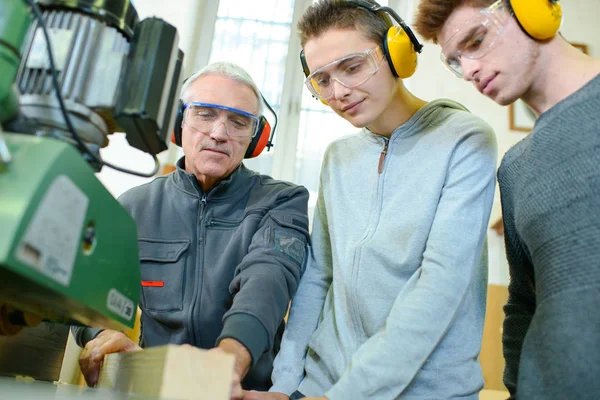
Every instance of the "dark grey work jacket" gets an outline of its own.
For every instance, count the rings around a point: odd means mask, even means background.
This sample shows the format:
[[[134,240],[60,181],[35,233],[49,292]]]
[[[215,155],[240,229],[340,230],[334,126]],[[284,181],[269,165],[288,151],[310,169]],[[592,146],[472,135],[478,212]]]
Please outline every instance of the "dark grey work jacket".
[[[147,347],[168,344],[190,344],[202,348],[213,348],[222,338],[233,338],[245,345],[252,356],[252,368],[242,383],[244,388],[262,390],[269,388],[273,360],[278,350],[283,328],[283,318],[304,270],[307,244],[309,240],[307,211],[308,191],[303,187],[255,173],[242,165],[227,178],[219,183],[207,193],[203,193],[193,175],[185,171],[183,158],[178,161],[176,171],[142,186],[131,189],[118,199],[137,221],[142,283],[140,303],[142,328],[140,346]],[[94,334],[77,329],[76,338],[81,346]]]

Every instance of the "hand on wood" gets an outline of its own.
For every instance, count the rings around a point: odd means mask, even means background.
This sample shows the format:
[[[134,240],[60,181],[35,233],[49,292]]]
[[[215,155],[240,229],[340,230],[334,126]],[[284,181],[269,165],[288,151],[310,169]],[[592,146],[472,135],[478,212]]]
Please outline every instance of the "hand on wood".
[[[243,400],[243,394],[241,382],[249,370],[251,365],[251,355],[245,346],[236,340],[231,338],[225,338],[218,343],[217,347],[208,351],[221,351],[235,355],[235,362],[231,395],[231,400]]]
[[[238,363],[236,358],[236,363],[234,367],[231,386],[231,400],[243,400],[243,390],[241,384],[241,379],[240,374],[237,367]],[[227,352],[223,348],[217,347],[207,351],[212,352],[221,353],[225,354]]]
[[[243,379],[249,370],[251,365],[251,356],[249,352],[245,346],[236,340],[231,338],[225,338],[218,343],[217,348],[222,350],[235,356],[235,372],[239,375],[240,379]]]
[[[88,342],[82,351],[79,360],[79,365],[88,386],[92,387],[96,385],[101,367],[106,354],[122,352],[137,351],[142,349],[122,332],[111,330],[104,330],[92,340]]]

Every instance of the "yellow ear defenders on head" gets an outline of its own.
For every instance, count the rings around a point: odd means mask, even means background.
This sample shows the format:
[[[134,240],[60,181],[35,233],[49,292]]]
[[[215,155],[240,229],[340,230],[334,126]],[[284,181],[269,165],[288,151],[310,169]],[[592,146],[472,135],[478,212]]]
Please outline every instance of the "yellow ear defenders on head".
[[[390,15],[399,25],[391,26],[388,30],[381,45],[385,56],[392,72],[394,76],[404,79],[408,78],[414,74],[417,66],[417,53],[421,52],[423,47],[409,27],[393,9],[385,6],[381,6],[374,1],[356,0],[347,0],[347,2],[366,9],[375,13],[384,12]],[[307,64],[303,49],[300,54],[301,63],[305,77],[311,74]],[[321,100],[322,103],[327,105],[327,101]]]
[[[556,35],[561,25],[562,19],[562,9],[559,0],[509,0],[510,5],[517,20],[525,32],[535,39],[544,40],[551,38]]]

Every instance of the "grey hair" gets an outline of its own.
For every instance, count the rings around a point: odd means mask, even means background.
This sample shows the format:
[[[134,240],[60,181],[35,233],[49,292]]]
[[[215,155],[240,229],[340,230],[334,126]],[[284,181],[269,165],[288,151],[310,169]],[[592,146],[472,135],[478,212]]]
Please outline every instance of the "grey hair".
[[[193,82],[202,76],[211,75],[221,75],[244,84],[253,90],[256,96],[258,105],[258,114],[262,116],[263,108],[263,101],[261,93],[253,79],[243,68],[236,64],[229,62],[216,62],[208,65],[196,72],[183,83],[180,93],[180,100],[185,103],[185,99],[188,95],[188,91]]]

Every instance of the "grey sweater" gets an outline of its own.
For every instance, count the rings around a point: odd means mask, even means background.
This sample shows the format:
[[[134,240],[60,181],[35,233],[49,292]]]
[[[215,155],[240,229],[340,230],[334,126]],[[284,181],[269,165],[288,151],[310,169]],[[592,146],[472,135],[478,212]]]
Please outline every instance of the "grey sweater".
[[[511,149],[504,158],[498,173],[504,219],[506,248],[511,278],[503,333],[503,342],[506,365],[504,381],[512,396],[521,399],[600,399],[600,93],[600,75],[585,86],[540,116],[531,134]]]
[[[481,344],[487,283],[487,260],[484,243],[495,188],[496,146],[494,134],[489,126],[454,102],[441,100],[428,104],[392,133],[384,159],[382,153],[388,139],[365,131],[337,140],[327,150],[321,172],[321,183],[312,232],[312,245],[306,271],[293,302],[280,353],[276,359],[271,390],[289,394],[297,390],[309,396],[325,395],[330,399],[475,399],[483,384],[478,358]]]

